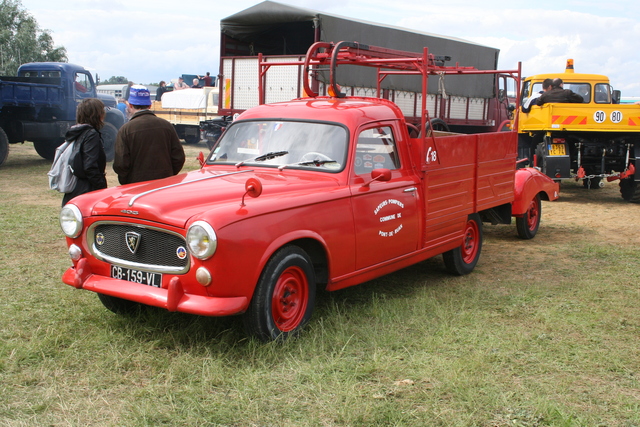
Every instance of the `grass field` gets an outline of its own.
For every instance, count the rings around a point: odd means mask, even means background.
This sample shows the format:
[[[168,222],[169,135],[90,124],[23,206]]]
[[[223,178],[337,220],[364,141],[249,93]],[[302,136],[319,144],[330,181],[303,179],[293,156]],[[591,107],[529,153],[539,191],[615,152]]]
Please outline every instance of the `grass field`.
[[[71,264],[57,219],[62,195],[48,190],[46,173],[50,165],[29,144],[13,146],[0,175],[0,426],[595,426],[640,426],[640,255],[640,206],[624,203],[614,182],[599,190],[586,190],[576,183],[563,184],[560,201],[543,203],[543,221],[538,236],[532,241],[518,240],[514,226],[485,226],[485,245],[477,269],[467,277],[448,276],[439,257],[353,288],[320,295],[314,317],[300,338],[280,344],[265,344],[245,337],[239,318],[208,318],[151,310],[135,318],[119,317],[105,309],[93,292],[77,290],[61,283],[61,274]],[[187,147],[187,169],[197,168],[196,155],[205,145]],[[117,183],[109,163],[109,184]]]

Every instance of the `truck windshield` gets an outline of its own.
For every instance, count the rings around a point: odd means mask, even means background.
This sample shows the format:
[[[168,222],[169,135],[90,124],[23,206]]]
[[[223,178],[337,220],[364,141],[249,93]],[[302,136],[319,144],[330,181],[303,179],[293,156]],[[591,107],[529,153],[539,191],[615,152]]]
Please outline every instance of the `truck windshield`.
[[[292,121],[244,121],[233,123],[215,145],[208,159],[207,164],[232,164],[239,167],[244,165],[311,169],[320,171],[333,172],[341,170],[345,163],[348,134],[345,128],[339,125],[323,123]]]

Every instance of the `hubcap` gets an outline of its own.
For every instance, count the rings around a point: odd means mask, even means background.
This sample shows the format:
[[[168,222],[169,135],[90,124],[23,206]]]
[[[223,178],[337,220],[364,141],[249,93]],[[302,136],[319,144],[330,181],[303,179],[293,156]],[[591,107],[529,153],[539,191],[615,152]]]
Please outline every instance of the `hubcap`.
[[[300,267],[289,267],[280,276],[276,284],[272,298],[272,314],[274,322],[281,331],[286,332],[292,331],[300,325],[304,317],[306,311],[308,300],[308,285],[306,276]]]
[[[468,221],[465,233],[462,249],[462,256],[463,260],[466,264],[470,264],[476,256],[478,249],[478,238],[479,234],[477,222],[473,221]]]

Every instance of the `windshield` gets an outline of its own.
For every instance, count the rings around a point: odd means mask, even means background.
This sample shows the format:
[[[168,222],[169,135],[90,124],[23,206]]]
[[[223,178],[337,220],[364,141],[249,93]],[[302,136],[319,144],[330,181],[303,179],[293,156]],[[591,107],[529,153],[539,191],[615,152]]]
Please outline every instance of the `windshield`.
[[[591,85],[588,83],[578,83],[566,82],[562,85],[564,89],[568,89],[580,95],[583,99],[583,103],[589,103],[591,98]]]
[[[333,124],[295,121],[243,121],[232,124],[217,143],[210,154],[207,164],[233,164],[239,167],[245,165],[255,165],[285,168],[308,168],[328,172],[334,172],[342,169],[345,163],[348,138],[347,130],[341,126]]]

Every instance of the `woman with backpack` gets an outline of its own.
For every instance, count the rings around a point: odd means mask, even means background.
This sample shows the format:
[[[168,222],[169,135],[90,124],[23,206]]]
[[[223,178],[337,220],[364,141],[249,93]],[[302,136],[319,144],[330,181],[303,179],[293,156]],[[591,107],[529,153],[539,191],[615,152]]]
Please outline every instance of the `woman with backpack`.
[[[65,139],[70,142],[74,141],[74,147],[70,162],[73,168],[73,174],[78,178],[74,189],[63,196],[62,206],[76,196],[95,190],[107,188],[107,183],[105,174],[106,162],[106,156],[101,135],[99,131],[103,126],[106,113],[104,103],[98,99],[90,98],[82,101],[78,106],[76,114],[76,124],[67,131]]]

